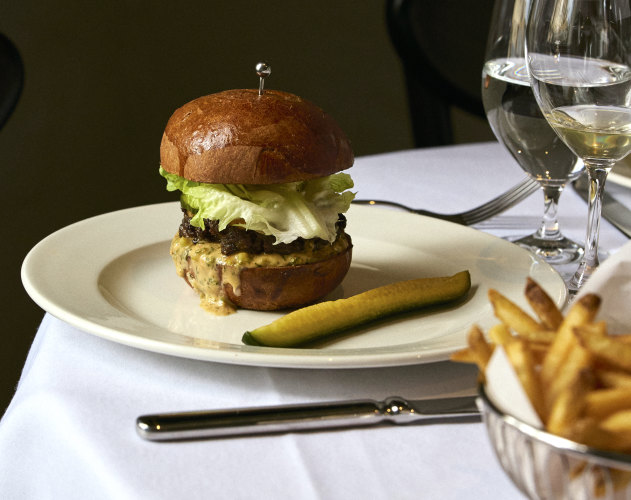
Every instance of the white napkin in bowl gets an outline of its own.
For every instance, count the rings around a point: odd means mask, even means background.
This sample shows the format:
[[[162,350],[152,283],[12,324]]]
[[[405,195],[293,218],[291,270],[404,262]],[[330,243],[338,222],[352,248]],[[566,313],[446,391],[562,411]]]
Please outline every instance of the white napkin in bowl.
[[[598,269],[583,287],[577,296],[578,298],[588,293],[598,294],[602,300],[598,318],[607,321],[609,333],[621,334],[626,333],[631,333],[631,240],[600,265]]]

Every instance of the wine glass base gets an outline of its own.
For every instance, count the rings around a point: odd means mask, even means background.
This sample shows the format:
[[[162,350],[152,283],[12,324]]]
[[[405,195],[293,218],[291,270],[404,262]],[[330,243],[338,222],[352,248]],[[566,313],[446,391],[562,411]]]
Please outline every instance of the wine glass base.
[[[583,246],[565,237],[553,239],[542,239],[535,233],[524,237],[511,237],[505,238],[513,243],[528,250],[539,257],[552,266],[560,266],[570,264],[577,263],[581,260],[584,253]]]
[[[589,279],[593,273],[597,270],[598,262],[602,262],[607,258],[606,254],[599,252],[598,255],[598,261],[595,265],[590,265],[585,262],[581,262],[581,263],[572,275],[569,280],[565,280],[570,294],[572,296],[576,295]]]
[[[572,299],[579,292],[583,285],[587,282],[589,277],[595,270],[595,268],[586,267],[582,262],[578,266],[574,263],[554,266],[554,268],[561,276],[566,284],[570,298]],[[600,263],[604,261],[609,257],[609,253],[604,251],[599,251],[598,254]]]
[[[587,279],[581,274],[577,271],[576,273],[572,274],[570,278],[565,280],[567,288],[569,294],[572,298],[577,295],[583,285],[586,283]]]

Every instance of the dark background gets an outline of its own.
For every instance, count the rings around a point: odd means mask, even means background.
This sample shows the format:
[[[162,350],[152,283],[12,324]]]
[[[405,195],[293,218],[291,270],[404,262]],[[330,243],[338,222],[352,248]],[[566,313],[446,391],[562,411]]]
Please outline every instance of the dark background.
[[[8,405],[43,312],[27,296],[20,281],[20,266],[27,252],[43,237],[75,221],[117,209],[175,199],[157,173],[161,132],[174,109],[199,96],[231,88],[256,87],[255,63],[266,59],[273,69],[265,87],[290,91],[313,101],[335,117],[351,139],[357,156],[413,147],[401,66],[387,36],[382,1],[320,0],[314,2],[225,0],[212,2],[130,1],[84,2],[76,0],[0,2],[0,29],[19,46],[26,68],[25,88],[17,109],[0,134],[1,195],[4,226],[0,260],[3,345],[0,349],[0,415]],[[486,122],[463,114],[456,118],[456,143],[492,139]]]

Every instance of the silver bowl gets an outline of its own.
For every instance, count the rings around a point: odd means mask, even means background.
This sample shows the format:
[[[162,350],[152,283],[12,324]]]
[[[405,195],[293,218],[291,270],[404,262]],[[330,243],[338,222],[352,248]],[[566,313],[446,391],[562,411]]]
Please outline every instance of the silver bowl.
[[[477,402],[491,442],[498,460],[517,488],[531,499],[631,499],[631,455],[609,452],[589,447],[535,428],[499,410],[489,399],[484,391],[484,387],[480,386]]]

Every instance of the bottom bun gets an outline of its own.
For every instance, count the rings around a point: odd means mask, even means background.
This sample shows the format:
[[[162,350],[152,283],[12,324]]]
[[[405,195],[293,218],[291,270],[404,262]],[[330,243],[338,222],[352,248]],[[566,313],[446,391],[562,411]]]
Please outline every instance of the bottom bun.
[[[304,306],[312,303],[322,298],[336,288],[343,280],[349,269],[352,257],[352,244],[346,250],[327,259],[313,263],[294,266],[244,268],[240,270],[240,279],[239,294],[235,293],[230,283],[224,283],[224,291],[231,302],[237,306],[245,309],[262,310],[277,310]]]
[[[171,242],[170,252],[176,267],[177,274],[185,280],[200,296],[200,306],[212,314],[223,315],[234,313],[237,307],[258,310],[275,310],[299,307],[312,303],[325,296],[341,283],[350,266],[352,255],[352,243],[349,236],[343,232],[332,245],[287,256],[267,254],[225,256],[221,254],[220,244],[204,241],[195,243],[191,238],[176,235]],[[277,264],[294,261],[302,264],[281,266]]]

